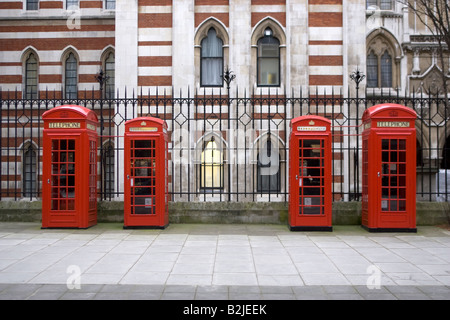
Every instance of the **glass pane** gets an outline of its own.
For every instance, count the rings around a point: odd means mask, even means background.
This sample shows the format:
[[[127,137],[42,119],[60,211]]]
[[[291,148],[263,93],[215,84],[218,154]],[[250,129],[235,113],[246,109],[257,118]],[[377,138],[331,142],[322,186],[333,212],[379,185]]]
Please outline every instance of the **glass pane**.
[[[279,54],[280,56],[279,48],[280,44],[278,40],[272,36],[272,32],[270,29],[266,29],[265,33],[266,35],[258,41],[258,85],[266,86],[273,85],[279,85],[280,81],[280,61]]]
[[[65,88],[66,98],[69,99],[76,99],[77,97],[77,61],[73,53],[72,54],[71,52],[66,61],[65,70]]]
[[[223,171],[223,154],[215,141],[211,140],[206,145],[204,150],[201,155],[201,161],[200,184],[202,189],[203,188],[222,189],[224,180]]]
[[[202,40],[201,45],[201,86],[222,86],[223,82],[221,77],[223,73],[223,43],[221,39],[217,37],[216,32],[214,28],[209,28],[208,34],[206,38]]]
[[[115,0],[106,0],[106,9],[115,9]]]
[[[300,214],[324,214],[324,166],[324,141],[317,139],[305,139],[300,143],[302,151],[300,154],[299,165],[300,165],[298,177],[299,182],[300,199]]]
[[[383,10],[391,10],[392,8],[392,0],[380,0],[380,9]]]
[[[66,0],[66,9],[76,9],[72,7],[74,7],[78,8],[79,4],[77,3],[80,1],[76,0]]]
[[[209,58],[219,58],[223,57],[223,43],[221,39],[217,37],[216,32],[214,28],[210,28],[208,32],[208,34],[206,38],[202,40],[201,45],[202,49],[201,50],[202,57]]]
[[[270,43],[266,44],[262,43],[258,48],[259,48],[259,57],[278,57],[279,55],[279,44],[277,43]]]
[[[257,191],[260,192],[270,193],[273,192],[275,193],[281,190],[279,169],[280,159],[279,151],[272,148],[272,144],[270,140],[265,143],[264,147],[258,155],[257,170]]]
[[[201,86],[222,86],[223,80],[221,76],[223,73],[223,58],[202,58],[201,75]]]
[[[392,59],[386,50],[386,52],[382,55],[381,60],[381,86],[384,87],[392,87]]]
[[[367,8],[373,7],[377,6],[377,0],[367,0]]]
[[[38,10],[38,0],[27,0],[26,5],[26,9],[29,10]]]
[[[33,196],[36,189],[36,167],[37,163],[36,158],[36,153],[31,146],[24,154],[24,196],[29,197]]]
[[[156,174],[156,145],[155,140],[133,140],[131,142],[132,146],[130,151],[131,161],[131,171],[130,184],[131,188],[132,214],[155,214],[155,199],[156,189],[155,191],[156,182],[155,178]]]
[[[25,73],[25,98],[28,99],[33,99],[37,98],[37,61],[34,55],[35,54],[30,54],[29,58],[26,60]]]
[[[373,88],[378,87],[378,60],[374,53],[372,51],[367,57],[367,86]]]
[[[403,199],[406,195],[406,165],[405,163],[406,151],[398,151],[405,147],[406,143],[406,139],[382,139],[381,144],[382,148],[381,179],[382,190],[381,211],[404,211],[404,204],[397,199]]]
[[[105,74],[107,78],[106,84],[105,87],[105,94],[106,98],[114,98],[115,86],[115,57],[113,53],[110,53],[108,57],[105,62]]]
[[[259,58],[259,63],[258,85],[279,85],[279,59],[273,58]]]
[[[75,194],[75,159],[75,140],[70,139],[52,140],[52,162],[51,166],[52,170],[52,175],[51,179],[52,183],[52,210],[75,210],[75,204],[74,200]]]

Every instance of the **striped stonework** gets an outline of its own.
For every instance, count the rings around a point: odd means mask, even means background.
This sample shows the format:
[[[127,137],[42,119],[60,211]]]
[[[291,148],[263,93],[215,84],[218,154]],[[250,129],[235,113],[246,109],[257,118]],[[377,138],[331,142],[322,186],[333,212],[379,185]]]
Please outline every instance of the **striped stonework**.
[[[314,88],[318,86],[325,89],[330,93],[332,87],[342,87],[343,83],[343,13],[342,0],[309,0],[308,28],[309,43],[309,59],[308,63],[309,69],[309,86]]]
[[[37,60],[37,86],[40,98],[44,98],[49,91],[52,97],[61,97],[61,93],[65,76],[64,72],[65,60],[69,54],[73,53],[77,60],[77,88],[80,98],[84,98],[84,91],[88,90],[91,97],[93,88],[97,97],[99,86],[95,78],[102,65],[102,54],[107,50],[114,51],[115,39],[115,32],[114,11],[103,9],[104,1],[80,1],[78,10],[67,10],[65,1],[48,1],[40,0],[38,10],[26,10],[24,1],[0,1],[0,86],[5,90],[17,91],[21,96],[25,89],[25,66],[27,57],[32,53]]]
[[[195,27],[197,27],[208,18],[213,17],[218,20],[222,22],[228,28],[230,22],[229,19],[229,0],[195,0]]]
[[[253,27],[260,21],[269,16],[276,20],[285,27],[286,25],[286,0],[251,0],[251,23]]]
[[[138,0],[138,7],[138,87],[142,89],[146,94],[151,87],[170,88],[172,84],[172,0]]]

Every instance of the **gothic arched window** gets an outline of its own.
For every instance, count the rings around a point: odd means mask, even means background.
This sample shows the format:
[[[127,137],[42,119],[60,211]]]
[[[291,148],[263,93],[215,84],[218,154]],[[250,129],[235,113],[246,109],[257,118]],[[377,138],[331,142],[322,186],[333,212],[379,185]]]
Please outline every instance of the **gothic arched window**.
[[[280,41],[273,36],[273,32],[271,28],[266,28],[264,32],[264,36],[258,40],[257,47],[258,47],[257,56],[257,82],[258,86],[280,86]]]
[[[223,41],[218,37],[216,32],[214,28],[210,28],[207,33],[207,37],[201,41],[201,86],[222,86],[223,84],[222,73],[223,75],[223,61],[224,57],[223,50]]]

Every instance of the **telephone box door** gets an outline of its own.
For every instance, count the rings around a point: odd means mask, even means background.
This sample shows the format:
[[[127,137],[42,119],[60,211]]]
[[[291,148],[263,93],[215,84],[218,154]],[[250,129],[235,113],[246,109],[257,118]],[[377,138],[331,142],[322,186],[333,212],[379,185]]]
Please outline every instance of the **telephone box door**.
[[[299,230],[313,230],[332,231],[331,210],[331,146],[330,121],[324,118],[308,116],[293,122],[293,134],[291,135],[290,156],[290,229],[294,231]]]
[[[44,150],[51,150],[49,155],[50,157],[49,162],[43,161],[47,164],[48,169],[44,169],[44,173],[50,170],[45,176],[49,177],[44,183],[44,199],[50,199],[42,203],[45,205],[44,211],[50,214],[43,216],[43,224],[48,226],[49,222],[57,220],[59,226],[74,226],[78,224],[76,196],[80,190],[77,187],[76,180],[81,179],[81,175],[74,174],[79,171],[79,164],[77,155],[80,155],[79,148],[79,136],[73,136],[49,135],[49,139],[46,139],[44,143]]]
[[[415,210],[415,161],[407,161],[407,159],[416,159],[415,150],[415,141],[406,135],[402,135],[396,136],[392,135],[377,135],[377,148],[381,153],[381,157],[377,157],[376,161],[379,169],[377,173],[377,185],[379,198],[377,202],[378,210],[378,228],[382,229],[391,228],[415,228],[415,215],[409,214]]]
[[[156,126],[151,118],[138,118],[127,123],[125,146],[125,206],[124,227],[144,227],[163,228],[168,225],[167,182],[167,139],[162,126]]]

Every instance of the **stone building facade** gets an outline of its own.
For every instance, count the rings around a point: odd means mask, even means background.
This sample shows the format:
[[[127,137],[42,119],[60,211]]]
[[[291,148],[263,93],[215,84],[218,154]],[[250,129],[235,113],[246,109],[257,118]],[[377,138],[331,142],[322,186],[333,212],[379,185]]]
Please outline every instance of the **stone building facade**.
[[[125,94],[152,98],[162,94],[177,97],[180,92],[214,96],[227,92],[227,85],[220,77],[227,67],[237,76],[231,86],[254,96],[279,95],[289,97],[308,92],[320,96],[333,92],[342,97],[355,97],[356,89],[349,75],[359,69],[367,76],[360,86],[360,95],[380,96],[392,91],[402,96],[420,92],[421,88],[438,87],[442,73],[450,75],[448,50],[443,66],[437,57],[435,40],[407,7],[395,0],[117,0],[1,0],[0,5],[0,84],[3,98],[31,99],[122,98]],[[39,134],[31,127],[18,147],[23,151],[21,164],[13,168],[2,161],[2,190],[14,181],[19,181],[19,188],[26,189],[23,175],[31,174],[39,185],[41,169],[25,169],[41,161]],[[225,134],[214,132],[213,127],[204,126],[189,136],[192,167],[181,167],[172,173],[171,183],[178,183],[185,176],[201,174],[194,160],[202,154],[195,151],[214,135],[229,150],[239,150],[239,138],[231,142]],[[440,164],[446,139],[446,128],[437,125],[431,130],[421,128],[418,146],[428,150],[422,156],[422,161]],[[256,127],[252,143],[258,140],[268,143],[266,132],[274,129],[269,119],[265,119]],[[3,147],[10,135],[5,114],[2,120],[2,157],[17,157]],[[179,104],[171,112],[173,116],[184,111],[187,118],[197,119],[191,109]],[[276,138],[286,150],[289,130],[283,126]],[[103,142],[121,150],[121,139],[112,138]],[[101,91],[98,78],[100,70],[109,78]],[[359,137],[352,136],[345,140],[345,148],[351,148]],[[129,118],[117,103],[112,113]],[[337,180],[344,180],[350,167],[335,174]],[[189,200],[212,200],[214,195],[202,195]],[[256,113],[271,114],[271,107],[261,107]],[[222,187],[230,190],[235,183],[228,179]],[[431,114],[433,106],[415,106]],[[348,156],[336,155],[335,160],[349,162]],[[119,188],[124,184],[119,174],[115,183]],[[192,178],[189,190],[195,190],[199,188]],[[123,136],[123,126],[119,126],[116,137]],[[206,114],[208,108],[217,113],[213,106],[205,106],[202,112]],[[281,162],[286,163],[287,155],[280,152]],[[287,176],[283,176],[281,185],[287,185]],[[327,112],[326,106],[319,106],[322,114]],[[30,161],[26,162],[26,153],[31,151]],[[228,153],[226,161],[236,156]],[[230,123],[220,120],[226,128]],[[192,122],[194,128],[203,125]],[[239,181],[241,187],[249,182]],[[289,118],[296,116],[285,111]],[[120,172],[120,163],[115,170]]]

